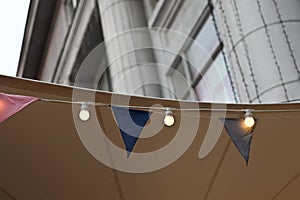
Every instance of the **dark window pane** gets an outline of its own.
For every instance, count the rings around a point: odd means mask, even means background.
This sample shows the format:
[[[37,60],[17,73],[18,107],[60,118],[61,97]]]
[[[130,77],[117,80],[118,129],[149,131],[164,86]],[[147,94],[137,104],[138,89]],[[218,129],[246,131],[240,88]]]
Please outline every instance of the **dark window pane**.
[[[76,76],[83,62],[92,50],[98,46],[98,45],[104,41],[104,35],[103,37],[102,27],[100,19],[99,10],[97,6],[96,6],[93,11],[88,24],[78,52],[76,58],[72,71],[70,75],[70,81],[74,83],[76,79],[78,85],[77,86],[85,87],[90,88],[95,88],[95,81],[100,78],[97,88],[105,90],[110,90],[110,85],[109,80],[110,82],[109,73],[104,71],[107,63],[106,51],[104,45],[99,52],[99,56],[94,62],[92,66],[85,67],[84,70],[80,72],[80,77]],[[103,76],[99,77],[96,75],[101,75]],[[77,81],[76,78],[77,77]]]

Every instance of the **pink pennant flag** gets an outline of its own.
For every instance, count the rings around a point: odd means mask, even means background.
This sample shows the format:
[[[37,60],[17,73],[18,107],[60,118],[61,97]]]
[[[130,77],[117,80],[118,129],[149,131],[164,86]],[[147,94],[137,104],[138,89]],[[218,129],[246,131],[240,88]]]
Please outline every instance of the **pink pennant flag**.
[[[0,93],[0,123],[1,123],[31,103],[37,100],[39,99],[35,97],[15,95]]]

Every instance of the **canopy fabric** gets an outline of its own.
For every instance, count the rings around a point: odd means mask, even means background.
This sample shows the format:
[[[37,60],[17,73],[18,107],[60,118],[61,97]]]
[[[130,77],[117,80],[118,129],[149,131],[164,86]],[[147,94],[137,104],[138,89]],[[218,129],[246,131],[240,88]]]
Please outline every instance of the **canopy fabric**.
[[[215,145],[207,148],[206,153],[199,153],[200,149],[205,151],[204,144],[213,143],[206,136],[215,133],[213,124],[223,124],[214,113],[207,111],[197,112],[201,117],[196,117],[194,113],[182,116],[180,111],[174,111],[176,123],[172,128],[162,126],[163,115],[155,113],[151,115],[151,127],[146,126],[142,133],[143,138],[138,140],[129,159],[134,158],[135,154],[158,150],[170,143],[176,136],[181,134],[186,137],[178,141],[177,147],[193,134],[192,128],[197,123],[198,127],[192,142],[178,158],[165,167],[146,173],[132,173],[112,168],[100,162],[84,145],[86,135],[79,135],[71,104],[42,101],[36,101],[2,123],[0,125],[0,199],[104,199],[120,200],[127,199],[133,200],[138,199],[203,199],[207,200],[224,199],[263,199],[288,200],[299,199],[300,193],[300,136],[299,132],[300,126],[299,120],[300,112],[269,112],[257,113],[258,123],[255,129],[252,144],[248,167],[223,128],[220,136],[212,136],[218,139]],[[0,76],[0,92],[5,93],[29,96],[45,99],[55,99],[71,101],[74,88],[9,77]],[[130,97],[130,105],[139,106],[146,106],[161,105],[165,107],[177,108],[181,107],[190,108],[197,106],[201,108],[251,109],[258,110],[281,110],[300,109],[300,103],[285,104],[233,105],[186,102],[153,98],[137,97]],[[91,119],[99,120],[107,137],[113,143],[120,149],[124,147],[118,127],[115,122],[111,107],[96,107],[97,116]],[[91,90],[75,89],[83,97],[95,95],[95,101],[107,104],[112,103],[112,94],[104,92],[95,92]],[[119,159],[128,159],[125,152],[124,158],[118,158],[109,148],[105,153],[114,165],[118,165]],[[113,94],[114,103],[121,105],[128,101],[129,96]],[[235,118],[242,117],[242,113],[237,113],[228,112],[226,117]],[[173,156],[172,152],[165,156],[161,155],[162,161]],[[150,135],[156,126],[162,128],[154,135]],[[87,122],[83,127],[88,128],[91,122]]]

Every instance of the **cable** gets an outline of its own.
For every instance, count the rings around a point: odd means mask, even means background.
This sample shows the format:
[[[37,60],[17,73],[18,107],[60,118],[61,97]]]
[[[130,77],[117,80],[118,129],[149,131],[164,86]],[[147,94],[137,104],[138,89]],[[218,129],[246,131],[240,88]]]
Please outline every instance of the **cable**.
[[[238,53],[237,53],[236,49],[232,49],[233,51],[236,63],[237,66],[240,72],[240,75],[245,88],[246,94],[249,102],[251,103],[251,98],[249,90],[249,86],[246,81],[246,77],[243,71]],[[227,33],[231,46],[234,47],[234,41],[233,36],[230,30],[230,27],[227,20],[227,16],[224,9],[222,1],[219,1],[219,8],[221,12],[221,16],[223,20]]]
[[[264,26],[265,33],[267,38],[267,40],[271,55],[272,55],[279,77],[286,100],[289,101],[288,91],[287,90],[286,86],[284,82],[283,76],[278,60],[274,47],[274,45],[271,39],[271,36],[269,28],[267,27],[267,23],[265,17],[264,18],[261,2],[260,0],[256,0],[256,4],[257,4],[258,11],[260,15],[261,20]]]
[[[95,106],[114,107],[112,106],[119,107],[133,109],[150,109],[162,111],[165,111],[167,107],[160,107],[140,106],[125,105],[115,104],[108,104],[96,102],[73,101],[58,100],[54,99],[48,99],[42,98],[39,100],[47,102],[61,103],[77,105],[80,105],[84,103],[88,105]],[[225,109],[219,108],[221,109],[215,108],[169,108],[173,111],[205,111],[224,112],[245,112],[245,109],[231,109],[223,108]],[[300,112],[300,109],[276,109],[268,110],[264,109],[260,109],[258,110],[253,110],[253,112],[258,113],[281,112]]]
[[[236,88],[233,81],[233,74],[231,74],[231,69],[230,69],[228,61],[223,47],[221,51],[223,58],[223,59],[228,76],[230,82],[231,88],[235,102],[238,103],[240,98],[240,96],[238,99],[239,93]],[[218,38],[219,42],[222,42],[222,40],[218,25],[217,24],[216,18],[214,12],[214,6],[213,6],[211,1],[209,0],[208,3],[210,9],[210,13],[212,17],[212,22],[213,20],[214,27],[216,31],[216,34]]]
[[[242,44],[244,48],[244,51],[245,55],[248,65],[250,72],[250,73],[254,87],[258,102],[261,103],[261,100],[259,94],[257,80],[256,82],[254,70],[252,66],[252,62],[250,58],[250,54],[247,42],[245,36],[241,20],[238,8],[238,4],[237,4],[236,0],[231,0],[230,3],[234,13],[235,17],[236,24],[239,32],[239,35],[242,39]],[[233,46],[233,50],[237,47]],[[251,98],[248,102],[252,102]]]

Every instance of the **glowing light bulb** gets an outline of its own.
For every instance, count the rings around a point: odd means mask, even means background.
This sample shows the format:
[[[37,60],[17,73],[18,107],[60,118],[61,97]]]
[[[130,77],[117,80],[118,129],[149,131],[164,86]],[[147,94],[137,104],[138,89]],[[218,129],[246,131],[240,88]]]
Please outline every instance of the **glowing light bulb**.
[[[84,122],[89,120],[90,116],[90,114],[88,106],[86,104],[82,104],[81,107],[79,114],[79,116],[80,120],[84,121]]]
[[[246,116],[244,119],[244,123],[246,127],[250,128],[254,126],[255,122],[254,118],[251,116]]]
[[[175,120],[172,114],[172,112],[170,108],[166,108],[164,120],[164,124],[169,127],[173,126],[175,122]]]
[[[245,126],[249,128],[253,127],[255,124],[255,120],[252,115],[252,111],[254,110],[247,109],[246,111],[245,109],[244,122]]]

